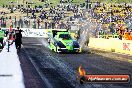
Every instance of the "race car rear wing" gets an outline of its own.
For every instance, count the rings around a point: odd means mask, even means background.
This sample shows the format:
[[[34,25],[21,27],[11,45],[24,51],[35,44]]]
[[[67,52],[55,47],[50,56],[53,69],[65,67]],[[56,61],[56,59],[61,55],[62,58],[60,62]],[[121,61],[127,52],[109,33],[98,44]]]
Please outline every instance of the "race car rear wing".
[[[68,30],[66,29],[48,29],[48,32],[47,33],[49,37],[51,37],[49,36],[56,37],[54,36],[58,33],[56,32],[68,32]]]

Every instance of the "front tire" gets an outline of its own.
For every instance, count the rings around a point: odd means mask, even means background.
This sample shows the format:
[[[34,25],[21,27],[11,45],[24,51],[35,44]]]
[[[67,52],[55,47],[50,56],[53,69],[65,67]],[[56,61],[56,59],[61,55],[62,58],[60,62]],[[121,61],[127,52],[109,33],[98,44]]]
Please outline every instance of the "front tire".
[[[58,52],[58,49],[56,45],[55,47],[55,52],[59,53]]]
[[[58,51],[58,46],[55,47],[55,52],[58,53],[62,53]]]

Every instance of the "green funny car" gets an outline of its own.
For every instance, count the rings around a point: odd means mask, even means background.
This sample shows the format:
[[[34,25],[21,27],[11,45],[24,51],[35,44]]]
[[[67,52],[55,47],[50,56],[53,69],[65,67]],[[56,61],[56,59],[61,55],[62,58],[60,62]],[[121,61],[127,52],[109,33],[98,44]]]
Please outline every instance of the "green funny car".
[[[50,47],[50,49],[54,51],[59,53],[62,52],[74,52],[79,53],[80,51],[80,46],[78,42],[71,37],[70,32],[66,31],[68,30],[62,29],[60,30],[52,30],[50,34],[49,35],[49,39],[48,40]]]

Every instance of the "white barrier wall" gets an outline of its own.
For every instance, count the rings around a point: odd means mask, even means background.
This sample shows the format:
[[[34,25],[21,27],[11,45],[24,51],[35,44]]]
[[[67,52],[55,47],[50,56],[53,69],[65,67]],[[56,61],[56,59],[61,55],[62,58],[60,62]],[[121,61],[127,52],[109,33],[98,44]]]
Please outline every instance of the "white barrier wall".
[[[25,32],[22,33],[23,37],[42,37],[47,38],[48,37],[47,33],[47,29],[36,29],[24,28],[20,28]]]
[[[114,51],[118,53],[128,54],[132,55],[132,41],[130,40],[125,40],[111,39],[96,38],[90,38],[89,47],[93,48],[106,50],[109,51]]]
[[[21,28],[22,31],[23,29],[23,34],[22,32],[23,37],[41,37],[48,38],[48,36],[51,32],[51,30],[65,31],[67,31],[67,29],[37,29],[25,28]]]
[[[8,44],[6,44],[2,51],[0,53],[0,88],[25,88],[24,81],[23,74],[20,64],[19,58],[17,54],[16,47],[15,49],[15,44],[11,45],[10,48],[9,52],[7,52]]]
[[[25,28],[21,28],[19,29],[23,30],[22,35],[24,37],[41,37],[48,38],[48,33],[52,30],[57,30],[62,31],[60,30],[66,31],[66,29],[37,29]],[[9,30],[9,28],[2,28],[2,30],[7,31],[5,30]],[[16,30],[16,28],[11,28],[14,30]]]

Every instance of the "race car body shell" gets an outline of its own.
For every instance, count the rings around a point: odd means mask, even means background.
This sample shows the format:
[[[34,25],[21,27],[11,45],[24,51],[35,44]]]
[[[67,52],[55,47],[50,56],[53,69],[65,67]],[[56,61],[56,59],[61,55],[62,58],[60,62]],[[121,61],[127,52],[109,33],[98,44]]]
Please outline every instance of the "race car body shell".
[[[49,38],[50,49],[56,52],[80,52],[80,47],[77,41],[75,40],[71,37],[69,32],[67,31],[52,31],[52,32]]]

